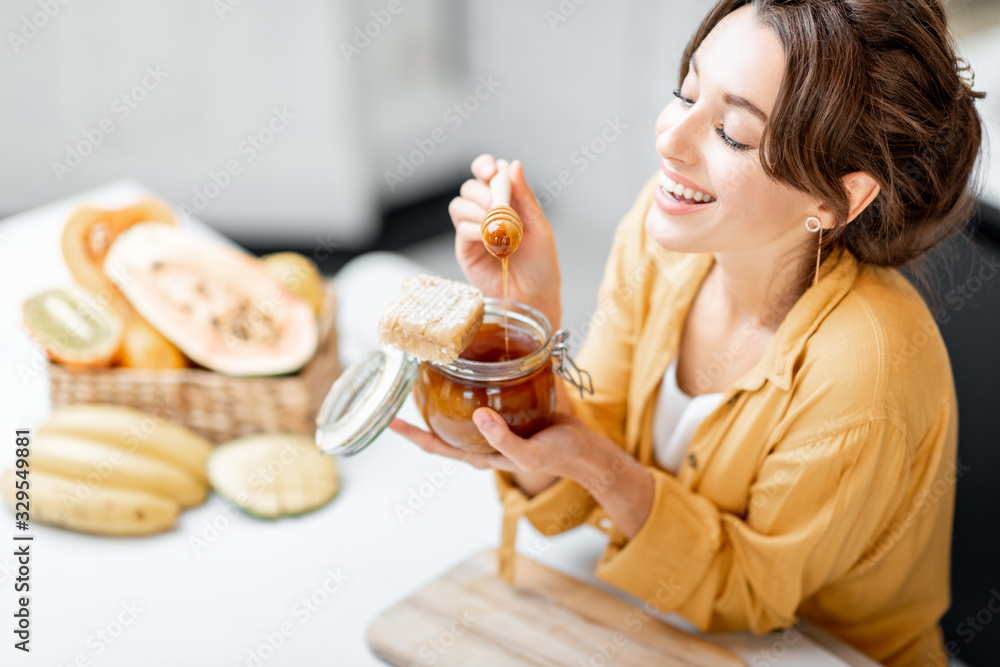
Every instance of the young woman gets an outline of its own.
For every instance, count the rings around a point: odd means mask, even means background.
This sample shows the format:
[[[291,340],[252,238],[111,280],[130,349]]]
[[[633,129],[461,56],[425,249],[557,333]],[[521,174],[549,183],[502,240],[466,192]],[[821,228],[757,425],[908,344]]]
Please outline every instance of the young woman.
[[[971,207],[968,184],[981,139],[971,87],[949,41],[943,5],[937,0],[719,0],[684,51],[678,91],[657,119],[654,138],[661,165],[617,230],[589,331],[576,363],[591,373],[595,394],[581,398],[560,388],[558,422],[527,440],[513,435],[497,412],[481,407],[473,420],[499,454],[466,455],[400,419],[392,427],[428,451],[496,470],[508,528],[522,514],[547,536],[588,522],[611,537],[595,572],[600,578],[668,612],[677,611],[703,630],[766,632],[792,624],[801,615],[887,665],[947,664],[938,620],[949,605],[949,557],[955,471],[957,410],[949,359],[930,309],[894,268],[920,255],[961,226]],[[511,260],[510,297],[542,310],[557,329],[561,319],[558,264],[551,229],[515,161],[511,168],[513,205],[526,225],[522,244]],[[493,297],[500,294],[499,264],[483,247],[478,226],[491,203],[487,184],[495,172],[495,160],[484,154],[449,209],[457,231],[456,254],[468,280]]]

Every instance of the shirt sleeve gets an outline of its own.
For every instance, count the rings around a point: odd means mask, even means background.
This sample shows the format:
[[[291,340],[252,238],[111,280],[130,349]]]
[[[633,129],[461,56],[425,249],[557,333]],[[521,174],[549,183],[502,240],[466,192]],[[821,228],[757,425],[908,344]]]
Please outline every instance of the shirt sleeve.
[[[630,210],[618,225],[599,291],[597,307],[590,320],[586,338],[580,350],[574,357],[575,363],[590,374],[595,393],[581,397],[576,389],[567,382],[566,389],[575,415],[585,422],[590,429],[615,441],[620,447],[624,447],[628,388],[635,335],[635,304],[638,288],[627,267],[638,267],[645,240],[644,219],[654,178],[643,189]],[[572,480],[562,479],[529,500],[514,482],[510,473],[497,471],[495,476],[500,497],[507,507],[521,502],[527,517],[540,532],[550,536],[575,527],[584,522],[595,505],[593,497],[581,486]]]
[[[762,633],[793,624],[800,603],[830,580],[842,576],[866,554],[901,503],[908,480],[912,456],[903,431],[887,419],[875,419],[826,438],[784,451],[778,449],[765,458],[748,500],[745,519],[721,510],[707,498],[683,486],[671,475],[651,467],[656,489],[651,513],[633,539],[608,546],[596,570],[597,577],[644,600],[656,600],[662,612],[677,611],[703,631],[716,632],[746,630]]]

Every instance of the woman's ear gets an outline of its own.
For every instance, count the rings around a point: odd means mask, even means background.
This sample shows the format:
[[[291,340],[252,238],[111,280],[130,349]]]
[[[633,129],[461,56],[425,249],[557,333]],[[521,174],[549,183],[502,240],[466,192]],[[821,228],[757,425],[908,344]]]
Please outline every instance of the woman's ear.
[[[853,221],[874,199],[880,191],[880,186],[872,177],[865,172],[858,171],[845,175],[842,180],[848,199],[848,212],[847,223]],[[833,211],[825,204],[821,202],[816,202],[817,207],[813,215],[819,217],[823,229],[831,229],[836,226],[836,217]]]
[[[880,186],[870,175],[865,172],[858,171],[847,174],[842,179],[849,203],[848,223],[854,220],[874,199],[880,191]]]

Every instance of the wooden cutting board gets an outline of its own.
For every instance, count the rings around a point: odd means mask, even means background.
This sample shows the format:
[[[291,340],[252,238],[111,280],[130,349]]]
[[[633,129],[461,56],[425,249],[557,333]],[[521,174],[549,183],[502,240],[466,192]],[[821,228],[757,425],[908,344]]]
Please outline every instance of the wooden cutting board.
[[[510,586],[496,578],[496,551],[488,551],[473,557],[379,615],[368,628],[368,643],[378,657],[400,667],[427,665],[450,667],[526,665],[538,666],[599,667],[610,665],[617,667],[732,667],[745,665],[735,654],[681,631],[644,613],[642,609],[518,555],[516,586]]]

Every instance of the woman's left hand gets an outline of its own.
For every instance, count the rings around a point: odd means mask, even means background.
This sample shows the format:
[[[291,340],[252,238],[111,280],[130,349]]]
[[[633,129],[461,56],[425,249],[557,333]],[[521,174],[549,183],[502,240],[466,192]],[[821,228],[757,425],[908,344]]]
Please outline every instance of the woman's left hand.
[[[394,419],[389,428],[412,441],[428,452],[463,461],[477,468],[514,472],[520,486],[532,486],[524,489],[531,495],[547,487],[558,478],[568,478],[584,486],[615,521],[626,536],[631,537],[640,528],[651,508],[653,496],[653,477],[645,467],[618,447],[614,442],[591,431],[581,419],[559,412],[555,413],[553,424],[527,439],[521,438],[512,432],[498,413],[488,408],[478,408],[473,415],[473,421],[484,437],[499,453],[471,453],[452,447],[432,434],[399,419]]]
[[[522,438],[513,433],[499,414],[490,408],[478,408],[473,415],[473,421],[484,437],[499,453],[471,453],[452,447],[434,435],[397,418],[390,424],[390,428],[418,445],[427,452],[463,461],[479,469],[494,469],[517,473],[524,472],[547,474],[555,478],[570,476],[573,461],[579,458],[587,448],[589,436],[594,435],[578,418],[558,412],[554,414],[554,423],[528,439]]]

